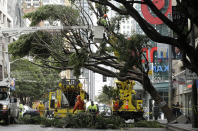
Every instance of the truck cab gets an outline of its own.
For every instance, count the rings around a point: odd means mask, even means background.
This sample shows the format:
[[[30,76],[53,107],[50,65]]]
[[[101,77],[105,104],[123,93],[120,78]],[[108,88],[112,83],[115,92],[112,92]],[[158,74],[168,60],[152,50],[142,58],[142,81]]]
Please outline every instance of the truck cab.
[[[7,91],[7,88],[9,87],[0,87],[0,120],[4,120],[6,124],[10,124],[10,122],[14,122],[15,119],[18,118],[19,114],[19,110],[17,100],[17,98],[13,97],[11,97],[9,91]]]

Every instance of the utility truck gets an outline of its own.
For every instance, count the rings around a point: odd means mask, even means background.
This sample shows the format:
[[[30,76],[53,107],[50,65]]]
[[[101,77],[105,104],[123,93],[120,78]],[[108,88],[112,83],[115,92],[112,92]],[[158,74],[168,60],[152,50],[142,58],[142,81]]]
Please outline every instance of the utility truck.
[[[1,84],[0,89],[0,120],[4,120],[6,124],[9,124],[15,121],[19,116],[19,108],[18,104],[19,105],[17,101],[17,98],[16,98],[12,96],[11,95],[9,87],[5,86],[2,86]]]
[[[139,96],[138,98],[136,92],[133,88],[133,86],[136,84],[134,83],[136,82],[127,80],[128,81],[121,82],[123,81],[116,81],[117,92],[117,96],[113,99],[112,109],[113,113],[113,115],[118,115],[125,119],[134,119],[136,121],[143,119],[143,109],[142,105],[143,101]]]
[[[76,97],[79,95],[80,95],[82,100],[88,99],[88,97],[87,93],[83,90],[82,83],[79,82],[81,81],[74,79],[66,79],[68,80],[63,80],[63,81],[59,83],[59,89],[58,89],[54,91],[49,92],[49,99],[48,110],[50,115],[54,114],[53,115],[53,117],[67,117],[65,116],[69,113],[72,113],[73,111],[74,106],[76,101]],[[86,108],[86,105],[85,106]]]

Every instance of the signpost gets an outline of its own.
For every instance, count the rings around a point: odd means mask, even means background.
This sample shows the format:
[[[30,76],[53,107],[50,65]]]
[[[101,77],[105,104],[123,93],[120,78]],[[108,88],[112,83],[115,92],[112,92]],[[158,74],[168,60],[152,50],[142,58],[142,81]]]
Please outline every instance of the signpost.
[[[198,80],[198,76],[196,75],[197,74],[188,69],[186,69],[186,79],[189,80]]]

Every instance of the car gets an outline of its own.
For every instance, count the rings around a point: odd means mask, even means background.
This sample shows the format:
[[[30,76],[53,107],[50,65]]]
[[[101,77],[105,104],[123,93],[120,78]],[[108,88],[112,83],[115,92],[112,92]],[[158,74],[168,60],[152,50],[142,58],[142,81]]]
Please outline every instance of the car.
[[[111,116],[112,114],[111,108],[108,106],[104,104],[99,104],[98,106],[99,110],[99,114],[104,114],[104,116]]]
[[[26,105],[22,106],[24,107],[24,112],[23,110],[22,115],[23,117],[27,116],[31,117],[36,116],[40,116],[39,110],[38,112],[36,109],[32,109],[32,108]]]

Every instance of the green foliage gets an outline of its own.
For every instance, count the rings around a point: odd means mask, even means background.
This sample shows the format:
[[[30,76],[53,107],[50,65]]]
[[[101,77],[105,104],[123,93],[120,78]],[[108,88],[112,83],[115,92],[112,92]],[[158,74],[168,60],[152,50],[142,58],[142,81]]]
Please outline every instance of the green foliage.
[[[106,129],[110,129],[129,128],[139,127],[150,128],[163,128],[163,127],[159,122],[155,121],[140,121],[135,123],[127,124],[125,122],[122,118],[118,116],[114,116],[106,117],[102,114],[96,116],[95,125],[94,123],[92,114],[85,112],[84,113],[72,114],[68,114],[67,117],[59,119],[58,118],[50,119],[42,117],[42,118],[38,116],[36,117],[24,117],[19,119],[17,123],[20,124],[40,124],[46,127],[50,127],[67,128],[87,128]]]
[[[102,94],[101,92],[97,98],[96,98],[99,103],[103,103],[108,105],[109,104],[110,104],[112,99],[115,99],[118,95],[119,97],[119,90],[116,88],[109,86],[106,85],[102,87]]]
[[[107,36],[109,38],[103,40],[100,44],[98,49],[94,52],[90,51],[88,47],[90,47],[96,43],[90,44],[89,34],[86,29],[80,30],[64,30],[61,32],[56,33],[40,31],[26,35],[22,35],[18,40],[14,42],[9,45],[9,53],[16,57],[23,57],[27,55],[32,55],[35,59],[40,60],[39,63],[43,65],[48,65],[48,67],[57,69],[58,70],[63,70],[68,67],[73,68],[75,77],[79,77],[81,73],[80,70],[82,67],[91,66],[105,63],[103,58],[101,60],[100,57],[104,57],[111,55],[113,59],[112,53],[116,52],[120,55],[114,60],[121,65],[118,66],[123,67],[120,71],[120,75],[125,75],[129,69],[130,69],[135,65],[141,65],[141,48],[146,45],[147,39],[144,35],[134,35],[128,40],[124,35],[117,33],[116,35],[113,31],[117,28],[113,26],[119,26],[119,21],[126,16],[120,16],[109,22],[107,18],[102,17],[108,10],[106,7],[98,4],[96,4],[96,8],[98,12],[101,16],[99,16],[100,21],[105,19],[106,26]],[[60,21],[61,24],[65,26],[79,25],[83,20],[83,25],[87,24],[86,20],[90,21],[87,19],[80,18],[79,12],[71,7],[69,7],[58,5],[47,5],[39,8],[34,12],[27,14],[23,17],[31,19],[32,22],[31,25],[36,25],[40,22],[44,20],[48,20],[49,22]],[[116,38],[111,42],[111,35]],[[131,55],[133,50],[136,55]],[[97,72],[101,73],[99,68]],[[112,65],[118,65],[113,63]],[[105,64],[108,65],[108,63]]]
[[[125,76],[127,73],[128,69],[130,69],[134,66],[138,67],[142,65],[141,61],[143,56],[142,52],[142,48],[148,46],[148,41],[149,41],[148,37],[143,35],[137,34],[133,34],[130,38],[126,39],[124,35],[119,35],[115,36],[118,38],[115,40],[114,41],[114,48],[117,53],[118,51],[119,56],[118,58],[120,62],[125,62],[124,66],[120,71],[120,76]]]
[[[97,9],[98,13],[100,16],[101,17],[105,16],[104,15],[105,13],[106,15],[108,11],[109,11],[107,7],[107,6],[102,5],[100,4],[96,4],[95,7]]]
[[[30,97],[32,101],[33,100],[40,99],[43,95],[43,94],[49,90],[54,88],[57,87],[59,78],[58,76],[58,72],[54,70],[50,69],[44,68],[39,67],[31,63],[27,60],[18,59],[14,61],[16,62],[11,63],[11,77],[16,79],[15,82],[16,91],[13,93],[17,96],[21,98],[28,97]]]
[[[31,116],[24,116],[26,117],[18,118],[20,119],[16,122],[19,124],[40,124],[43,119],[39,116],[29,117]]]
[[[53,38],[49,33],[41,31],[38,31],[33,33],[21,35],[18,40],[10,44],[9,43],[8,49],[9,47],[9,54],[12,54],[12,56],[17,57],[17,56],[22,57],[23,57],[30,54],[33,56],[38,57],[48,58],[50,56],[50,52],[49,49],[46,48],[46,42],[48,45],[52,45]]]
[[[162,128],[163,126],[157,121],[141,121],[134,123],[135,128],[136,127],[140,127],[151,128]]]
[[[109,99],[115,99],[119,94],[119,90],[116,88],[110,86],[104,85],[106,86],[103,86],[102,92],[107,95]]]
[[[113,129],[117,129],[123,127],[123,126],[125,122],[121,117],[117,116],[106,117],[102,115],[98,115],[96,118],[95,128],[98,129],[106,129],[110,128]]]
[[[101,93],[97,96],[96,101],[99,103],[109,104],[111,101],[108,96],[108,95],[105,94],[105,93]]]
[[[70,6],[56,5],[45,5],[40,7],[34,12],[29,13],[25,14],[24,18],[29,18],[31,21],[31,26],[34,26],[38,24],[42,21],[47,20],[50,22],[56,21],[60,21],[65,25],[77,25],[78,21],[77,19],[79,16],[79,15],[78,11]]]
[[[83,67],[85,62],[86,62],[88,57],[87,56],[87,52],[84,51],[86,50],[82,48],[78,54],[76,53],[72,53],[69,57],[69,65],[74,67],[73,71],[74,69],[74,74],[76,77],[80,76],[81,72],[80,71],[81,67]]]
[[[124,120],[118,116],[106,117],[103,115],[98,115],[97,114],[95,123],[94,125],[93,118],[92,114],[85,112],[83,113],[79,113],[74,115],[72,114],[68,114],[67,117],[61,119],[57,119],[57,118],[51,120],[47,119],[43,119],[41,123],[43,125],[47,127],[51,127],[49,126],[56,127],[74,128],[90,128],[105,129],[109,128],[114,129],[121,128],[124,124]]]

